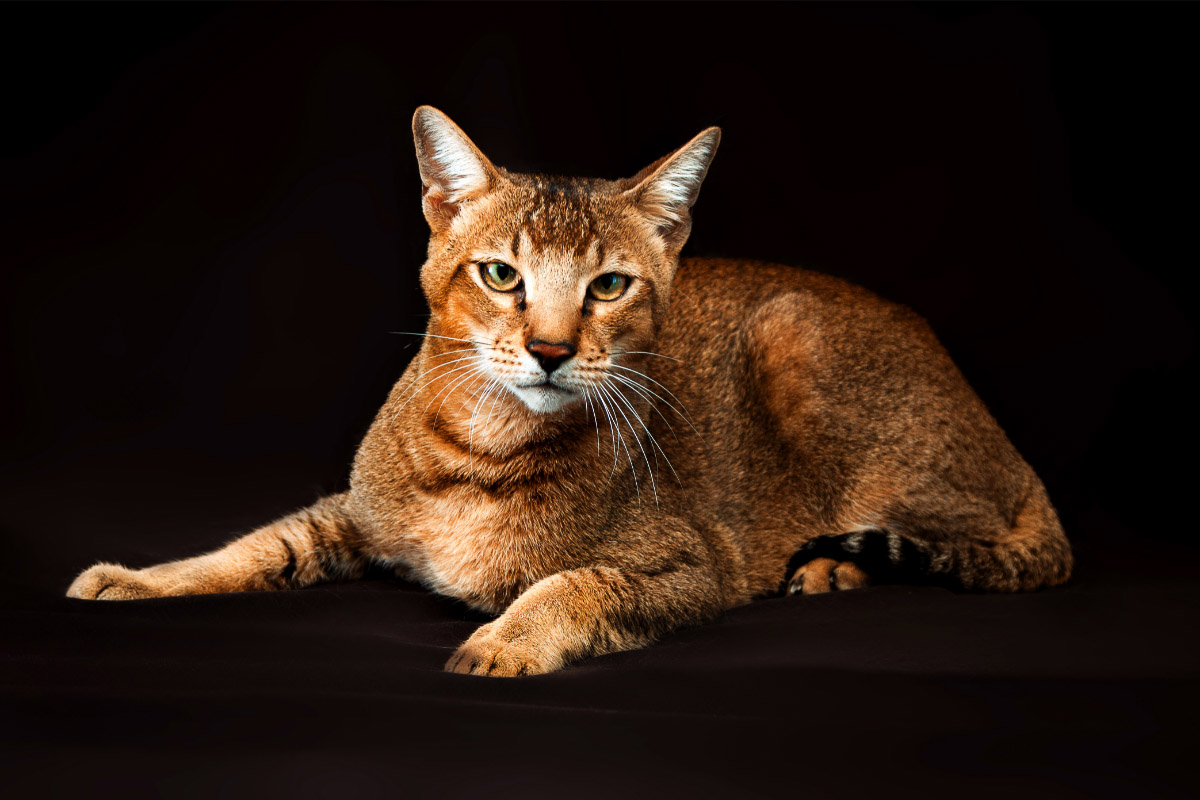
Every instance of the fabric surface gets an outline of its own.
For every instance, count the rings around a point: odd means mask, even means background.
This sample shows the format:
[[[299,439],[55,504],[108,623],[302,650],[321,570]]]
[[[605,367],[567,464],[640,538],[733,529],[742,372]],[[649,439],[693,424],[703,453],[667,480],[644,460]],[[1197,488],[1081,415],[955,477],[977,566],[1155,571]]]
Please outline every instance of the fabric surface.
[[[819,596],[766,599],[731,611],[708,625],[677,632],[651,648],[584,661],[556,674],[509,680],[445,674],[441,664],[486,616],[388,576],[291,592],[203,596],[118,603],[91,603],[58,597],[49,588],[69,581],[78,554],[51,546],[27,556],[25,577],[47,588],[22,592],[3,613],[4,655],[0,700],[0,762],[8,785],[56,795],[72,790],[127,796],[344,796],[406,793],[418,796],[649,796],[760,797],[787,793],[828,798],[878,792],[943,796],[1186,796],[1197,788],[1187,743],[1196,708],[1198,664],[1195,635],[1200,596],[1191,578],[1197,563],[1194,552],[1138,549],[1120,528],[1098,516],[1091,524],[1094,540],[1107,528],[1111,545],[1084,549],[1076,579],[1063,588],[1021,595],[972,595],[919,586],[888,586]]]

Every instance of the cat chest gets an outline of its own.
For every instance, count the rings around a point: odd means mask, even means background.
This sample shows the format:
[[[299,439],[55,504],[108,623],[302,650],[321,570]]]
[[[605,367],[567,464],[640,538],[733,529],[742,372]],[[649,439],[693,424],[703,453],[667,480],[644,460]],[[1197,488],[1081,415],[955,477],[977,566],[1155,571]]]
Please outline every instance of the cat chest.
[[[437,592],[456,597],[480,609],[499,613],[530,586],[545,577],[571,567],[580,555],[563,534],[564,525],[559,515],[551,509],[494,498],[474,492],[454,491],[440,496],[424,498],[406,526],[405,543],[408,563],[421,581]]]

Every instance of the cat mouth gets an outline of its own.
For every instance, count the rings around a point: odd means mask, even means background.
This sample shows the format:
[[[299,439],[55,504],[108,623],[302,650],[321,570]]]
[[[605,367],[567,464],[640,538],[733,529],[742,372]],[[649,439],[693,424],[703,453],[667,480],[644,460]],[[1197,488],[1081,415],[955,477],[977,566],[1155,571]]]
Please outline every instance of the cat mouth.
[[[571,389],[547,380],[534,383],[518,384],[510,385],[512,390],[529,409],[538,414],[553,414],[579,401],[582,395]]]
[[[566,394],[574,393],[571,390],[548,381],[543,381],[538,383],[528,384],[518,386],[518,388],[525,389],[547,389]]]

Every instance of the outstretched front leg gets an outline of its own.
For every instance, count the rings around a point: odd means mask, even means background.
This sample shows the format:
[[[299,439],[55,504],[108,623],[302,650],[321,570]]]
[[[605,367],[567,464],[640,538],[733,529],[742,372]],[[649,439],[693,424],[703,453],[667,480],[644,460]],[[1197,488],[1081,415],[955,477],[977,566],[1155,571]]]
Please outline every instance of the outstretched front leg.
[[[554,671],[579,658],[643,647],[677,627],[703,622],[741,601],[744,590],[732,585],[731,570],[699,541],[697,550],[671,553],[650,564],[584,567],[553,574],[530,587],[496,620],[482,626],[458,649],[445,666],[446,671],[493,676],[520,676]]]
[[[130,569],[117,564],[99,563],[82,572],[69,587],[67,596],[80,599],[121,600],[169,596],[297,588],[331,580],[360,577],[365,561],[358,544],[359,536],[343,507],[346,493],[321,499],[312,506],[292,514],[242,537],[211,553],[140,569]]]

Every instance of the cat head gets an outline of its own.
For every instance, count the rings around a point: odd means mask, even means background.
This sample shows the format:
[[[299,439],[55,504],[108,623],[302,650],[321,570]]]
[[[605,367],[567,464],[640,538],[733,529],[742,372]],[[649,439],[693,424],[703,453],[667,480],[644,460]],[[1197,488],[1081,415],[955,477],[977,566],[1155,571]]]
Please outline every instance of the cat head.
[[[678,150],[653,163],[631,178],[616,181],[517,174],[493,165],[457,125],[439,110],[423,105],[414,115],[413,128],[422,183],[423,210],[431,229],[428,256],[420,277],[432,314],[428,333],[469,342],[476,348],[482,374],[512,392],[533,412],[551,414],[581,399],[610,374],[622,356],[651,350],[665,312],[680,250],[691,231],[691,208],[719,143],[719,128],[708,128]]]

